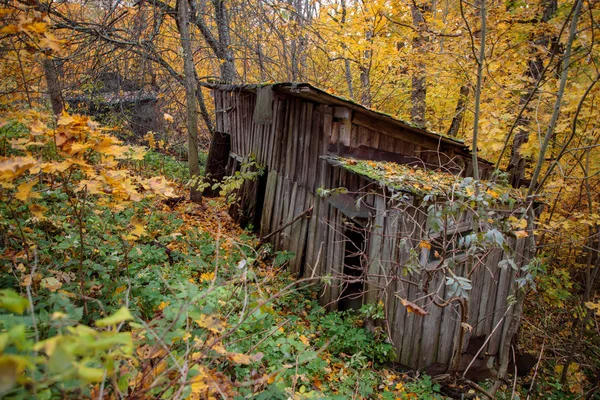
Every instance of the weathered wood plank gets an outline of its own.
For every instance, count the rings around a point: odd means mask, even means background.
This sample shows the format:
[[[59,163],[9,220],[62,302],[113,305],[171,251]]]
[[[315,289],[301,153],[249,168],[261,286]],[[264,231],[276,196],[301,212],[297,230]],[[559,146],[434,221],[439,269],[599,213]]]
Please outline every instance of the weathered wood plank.
[[[277,171],[273,170],[267,172],[267,182],[265,190],[263,208],[261,219],[260,234],[262,238],[271,232],[271,221],[273,212],[273,208],[275,200],[277,182],[278,176]]]
[[[285,171],[286,161],[285,156],[287,149],[287,139],[289,126],[290,122],[291,113],[290,100],[285,98],[283,117],[280,127],[278,131],[278,139],[276,143],[276,160],[274,164],[279,173],[285,175]]]
[[[291,171],[294,164],[292,164],[293,161],[291,153],[292,153],[295,139],[293,131],[296,123],[298,109],[297,105],[299,102],[298,98],[290,101],[290,113],[288,121],[286,136],[286,145],[285,152],[282,153],[282,163],[285,162],[285,167],[284,171],[286,178],[290,179],[291,175]]]
[[[308,230],[310,219],[305,217],[306,218],[302,218],[301,223],[299,237],[299,242],[297,246],[297,255],[296,259],[295,272],[296,276],[300,278],[303,271],[306,267],[302,263],[306,263],[306,259],[305,254],[308,237]],[[312,206],[315,207],[313,202],[309,190],[303,189],[305,196],[304,208],[307,209]]]
[[[307,190],[307,195],[309,199],[308,204],[313,205],[313,210],[309,220],[308,219],[306,250],[306,256],[303,277],[310,277],[315,269],[315,266],[317,262],[317,255],[319,247],[317,235],[318,229],[318,221],[319,209],[321,205],[320,198],[316,196],[309,190]]]
[[[298,187],[297,182],[290,181],[289,188],[289,193],[283,200],[289,203],[282,220],[282,224],[287,224],[293,220],[294,216],[295,210],[297,199],[298,201],[297,195]],[[281,235],[282,239],[281,246],[284,249],[290,249],[291,237],[291,226],[287,226],[282,232]]]
[[[298,182],[298,184],[303,185],[304,183],[302,180],[302,171],[304,167],[303,162],[303,155],[304,143],[306,139],[305,134],[307,122],[307,109],[308,105],[306,102],[302,102],[300,106],[300,115],[298,123],[295,129],[295,138],[293,154],[295,158],[295,162],[293,164],[293,170],[292,175],[294,180]]]
[[[383,236],[385,223],[386,201],[384,194],[380,194],[376,195],[374,200],[375,204],[375,216],[372,221],[372,226],[368,241],[369,246],[368,253],[369,263],[366,290],[366,301],[369,303],[376,303],[379,297],[379,286],[381,280],[379,276],[384,274],[384,264],[382,261],[382,248],[384,240]]]
[[[318,166],[320,162],[319,157],[319,148],[321,131],[322,121],[322,114],[320,108],[318,107],[313,110],[310,138],[310,145],[307,151],[307,183],[306,187],[314,193],[316,193],[318,177],[317,170],[318,172]]]
[[[290,270],[296,277],[300,269],[300,264],[303,250],[300,246],[302,239],[302,233],[303,223],[307,218],[303,218],[298,220],[291,225],[289,230],[290,234],[289,250],[295,254],[294,258],[290,262]],[[293,213],[290,221],[303,212],[308,207],[305,207],[306,201],[306,190],[298,184],[296,188],[296,199]]]
[[[300,181],[305,188],[309,188],[312,186],[309,180],[314,181],[314,176],[311,178],[308,174],[311,164],[316,165],[316,161],[312,160],[312,155],[310,152],[312,142],[316,141],[317,138],[312,136],[313,128],[313,119],[315,116],[313,112],[314,108],[312,103],[308,103],[306,109],[306,124],[303,132],[304,140],[304,146],[302,151],[301,177]]]
[[[432,299],[427,299],[427,308],[429,315],[425,316],[423,321],[421,346],[418,359],[417,368],[422,369],[436,361],[438,346],[440,336],[440,324],[442,316],[442,309],[434,304]],[[445,281],[441,273],[437,273],[428,285],[428,293],[433,293],[436,295],[443,294]],[[432,266],[434,269],[437,265]]]

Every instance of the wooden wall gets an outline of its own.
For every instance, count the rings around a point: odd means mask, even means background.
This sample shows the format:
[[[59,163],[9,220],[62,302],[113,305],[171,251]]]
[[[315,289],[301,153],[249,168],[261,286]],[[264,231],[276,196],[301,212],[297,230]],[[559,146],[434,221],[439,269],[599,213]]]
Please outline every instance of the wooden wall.
[[[257,195],[256,186],[245,194],[262,204],[254,205],[262,210],[259,226],[261,237],[292,221],[295,216],[312,207],[310,217],[300,219],[270,239],[277,249],[285,249],[296,253],[289,267],[298,277],[327,276],[332,278],[321,293],[320,302],[333,310],[343,289],[344,255],[347,238],[344,234],[346,219],[341,210],[330,205],[328,200],[316,195],[318,188],[346,187],[351,192],[369,193],[363,199],[372,216],[365,224],[367,235],[365,276],[367,280],[365,301],[383,301],[386,305],[388,322],[397,351],[397,361],[413,368],[423,368],[434,362],[448,364],[457,346],[460,318],[457,304],[441,309],[423,297],[421,290],[426,273],[402,276],[402,267],[409,257],[411,247],[417,249],[421,238],[417,233],[416,224],[424,225],[426,218],[416,199],[402,213],[394,209],[392,201],[385,190],[348,171],[333,167],[319,156],[331,153],[350,154],[359,150],[394,154],[429,164],[445,163],[426,140],[419,144],[410,134],[405,141],[401,133],[384,134],[384,129],[356,115],[346,118],[336,118],[337,109],[286,94],[274,93],[272,123],[258,124],[252,121],[256,96],[253,92],[238,90],[215,90],[216,129],[231,134],[232,156],[232,169],[250,155],[266,168],[264,196]],[[498,324],[504,316],[509,292],[514,280],[511,270],[500,270],[496,263],[506,256],[500,249],[472,274],[473,287],[469,310],[469,323],[474,329],[465,339],[472,335],[488,334],[498,325],[486,351],[496,355],[511,316],[510,311],[502,324]],[[426,317],[408,313],[398,297],[413,301],[430,313]],[[439,275],[427,284],[431,292],[434,288],[442,299],[447,297],[445,281]],[[471,267],[465,262],[453,272],[459,276],[467,276]],[[524,244],[519,242],[511,245],[520,254]],[[457,164],[453,151],[449,151],[449,158]],[[409,238],[405,244],[401,238]]]

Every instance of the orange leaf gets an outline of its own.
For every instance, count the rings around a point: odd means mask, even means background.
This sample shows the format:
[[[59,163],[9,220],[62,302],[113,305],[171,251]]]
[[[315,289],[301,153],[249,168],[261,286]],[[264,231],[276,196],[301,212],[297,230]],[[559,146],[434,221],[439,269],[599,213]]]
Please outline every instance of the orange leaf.
[[[408,312],[410,313],[414,313],[421,316],[424,316],[429,314],[428,312],[419,306],[414,303],[407,300],[400,298],[402,305],[406,307]]]

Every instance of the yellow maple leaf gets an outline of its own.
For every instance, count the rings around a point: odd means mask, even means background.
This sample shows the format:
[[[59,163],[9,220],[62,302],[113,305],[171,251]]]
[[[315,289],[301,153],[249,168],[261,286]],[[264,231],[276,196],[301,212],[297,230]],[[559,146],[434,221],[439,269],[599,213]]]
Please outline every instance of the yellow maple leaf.
[[[522,230],[518,230],[520,231],[515,231],[514,233],[517,238],[524,238],[529,236],[529,235],[526,231]]]
[[[75,120],[74,118],[67,113],[65,112],[64,111],[58,119],[57,124],[65,126],[70,124],[74,122]]]
[[[18,186],[17,192],[14,197],[24,202],[30,199],[41,198],[41,195],[37,192],[32,191],[33,187],[36,183],[35,179],[29,182],[25,182]]]
[[[132,224],[134,228],[126,237],[129,240],[133,240],[138,239],[145,235],[146,234],[146,230],[144,226],[145,222],[135,217],[131,219],[131,224]]]
[[[44,213],[48,209],[44,207],[36,204],[30,204],[29,206],[29,210],[36,218],[41,219],[45,218]]]

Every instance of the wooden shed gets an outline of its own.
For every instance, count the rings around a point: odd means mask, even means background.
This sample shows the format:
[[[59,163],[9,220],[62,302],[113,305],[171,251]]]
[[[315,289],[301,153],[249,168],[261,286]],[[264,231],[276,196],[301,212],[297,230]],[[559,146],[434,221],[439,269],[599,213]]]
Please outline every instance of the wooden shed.
[[[432,229],[431,206],[439,202],[451,203],[452,198],[439,196],[425,204],[428,188],[412,178],[428,173],[434,181],[452,181],[459,185],[467,184],[472,168],[470,151],[461,141],[434,133],[328,93],[308,84],[280,83],[269,85],[213,85],[217,131],[230,136],[231,147],[229,173],[239,170],[251,158],[266,171],[259,178],[244,185],[237,217],[253,225],[261,237],[268,236],[274,247],[295,253],[289,267],[299,277],[327,277],[319,300],[330,309],[354,308],[368,302],[384,302],[386,314],[385,327],[396,348],[397,361],[412,368],[422,369],[435,364],[459,368],[460,357],[472,337],[486,338],[479,354],[487,354],[483,362],[493,366],[500,351],[509,351],[503,346],[512,314],[512,304],[508,300],[514,291],[515,271],[527,262],[525,240],[511,237],[476,260],[461,249],[448,247],[448,242],[457,243],[458,236],[467,237],[475,224],[485,232],[486,226],[475,213],[465,210],[459,212],[441,228]],[[387,182],[367,172],[384,172],[390,168],[409,178],[400,185]],[[454,301],[464,282],[471,287],[466,300]],[[484,178],[491,173],[492,165],[480,160],[479,166]],[[505,218],[512,208],[497,211],[491,218]],[[452,264],[448,266],[446,254],[452,255]]]

